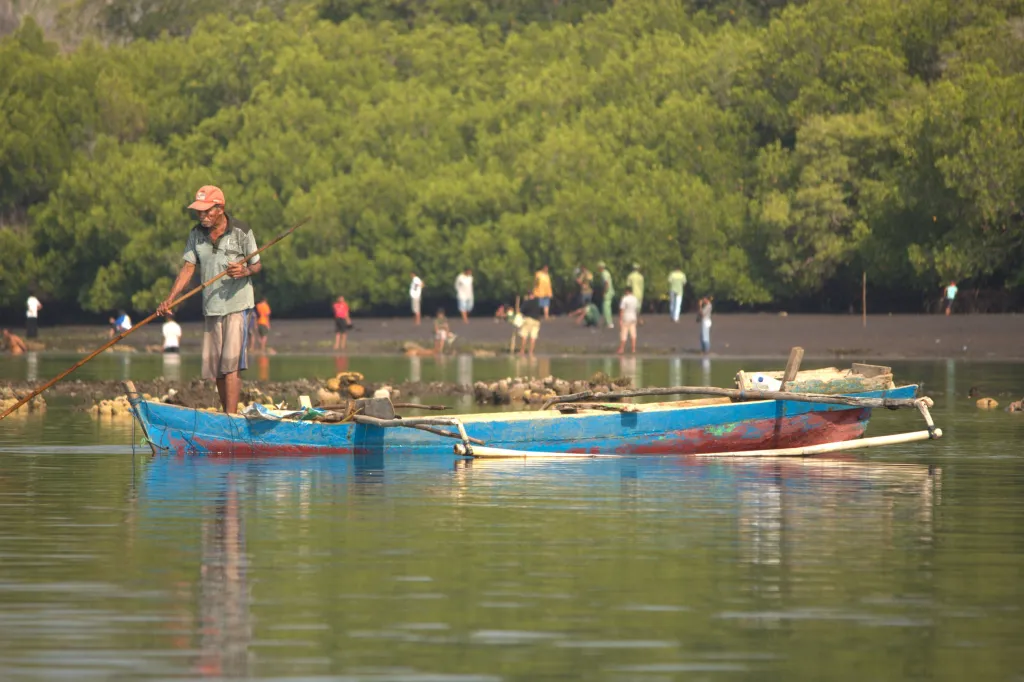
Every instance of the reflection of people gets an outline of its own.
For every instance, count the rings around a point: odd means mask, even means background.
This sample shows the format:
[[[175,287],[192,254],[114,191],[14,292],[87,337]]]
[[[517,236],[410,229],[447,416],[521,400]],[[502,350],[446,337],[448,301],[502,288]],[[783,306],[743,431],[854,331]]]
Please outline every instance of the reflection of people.
[[[339,295],[333,305],[333,309],[335,324],[335,338],[333,350],[345,350],[347,345],[347,331],[352,328],[349,306],[345,300],[344,296]]]
[[[945,315],[947,316],[951,315],[952,307],[958,291],[958,288],[955,281],[950,281],[949,285],[944,288],[944,301]]]
[[[258,359],[258,379],[261,381],[269,381],[270,359],[268,354],[261,354]]]
[[[228,678],[248,678],[252,631],[247,580],[247,563],[245,547],[245,526],[233,476],[229,476],[225,496],[213,510],[206,509],[208,516],[203,522],[199,580],[199,642],[200,656],[197,664],[198,672],[204,675]]]
[[[129,315],[123,309],[118,311],[118,316],[109,318],[110,328],[108,337],[113,338],[123,332],[128,330],[133,326]]]
[[[21,355],[27,351],[27,346],[23,340],[18,336],[10,332],[10,329],[3,329],[3,338],[9,352],[13,355]]]
[[[553,293],[548,265],[543,265],[535,274],[534,287],[532,291],[532,297],[538,301],[540,307],[543,311],[544,319],[549,319],[549,314],[550,304]]]
[[[43,307],[41,301],[31,292],[26,302],[26,338],[32,339],[37,337],[38,333],[38,312]]]
[[[409,293],[412,313],[413,312],[416,326],[421,323],[421,309],[422,291],[424,287],[424,281],[414,272],[412,272]]]
[[[265,353],[270,327],[271,308],[265,296],[256,304],[257,334],[259,341],[260,351]]]
[[[457,298],[458,308],[464,323],[468,323],[468,314],[473,311],[474,303],[473,276],[471,268],[466,268],[463,272],[458,275],[455,281],[455,287]]]
[[[710,352],[710,331],[712,324],[712,306],[713,296],[708,296],[700,299],[697,317],[697,320],[700,325],[700,340],[701,350],[704,355]]]
[[[177,353],[166,353],[162,355],[163,373],[164,378],[171,381],[180,381],[181,377],[181,356]]]
[[[230,414],[237,411],[241,386],[239,372],[247,368],[247,330],[254,303],[254,295],[250,278],[263,269],[259,256],[255,255],[247,261],[246,257],[257,250],[255,237],[248,225],[227,215],[224,194],[218,187],[204,185],[196,194],[196,200],[188,207],[196,212],[199,222],[190,231],[183,256],[183,264],[169,295],[157,308],[158,315],[170,313],[170,305],[189,283],[197,267],[204,283],[226,271],[226,275],[203,289],[204,325],[202,375],[204,379],[215,380],[223,409]]]
[[[638,300],[631,287],[627,286],[624,291],[624,295],[620,298],[620,345],[616,352],[621,355],[624,351],[627,338],[631,339],[631,352],[635,354],[636,350],[637,331],[639,304]]]
[[[349,366],[349,361],[347,356],[343,355],[336,355],[335,358],[335,366],[336,372],[343,372],[348,370]]]
[[[168,313],[166,320],[162,326],[162,334],[164,338],[163,349],[163,353],[179,353],[180,344],[180,340],[182,336],[182,330],[180,326],[174,319],[172,315]]]

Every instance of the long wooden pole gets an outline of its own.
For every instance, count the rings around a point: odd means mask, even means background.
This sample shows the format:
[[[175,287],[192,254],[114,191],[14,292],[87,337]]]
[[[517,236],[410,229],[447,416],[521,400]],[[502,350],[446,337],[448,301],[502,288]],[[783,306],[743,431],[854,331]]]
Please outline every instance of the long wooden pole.
[[[866,304],[866,271],[862,271],[862,327],[866,327]]]
[[[941,429],[934,434],[927,430],[912,432],[800,447],[759,450],[696,454],[691,456],[702,457],[803,457],[865,448],[899,444],[933,439],[941,437]],[[474,447],[468,452],[461,443],[454,446],[454,451],[457,456],[469,456],[477,458],[563,459],[620,458],[627,457],[646,457],[650,455],[636,455],[536,452],[482,446]]]
[[[147,324],[159,315],[155,312],[129,329],[122,332],[110,340],[63,372],[10,407],[0,416],[2,420],[25,404],[75,371],[104,351]],[[243,259],[245,263],[287,237],[298,228],[310,220],[307,217]],[[225,270],[176,299],[170,304],[169,308],[173,308],[212,284],[227,274]]]
[[[682,387],[656,388],[597,393],[588,390],[583,392],[550,398],[542,405],[543,410],[555,404],[585,400],[596,401],[645,396],[690,395],[713,395],[727,397],[739,400],[783,400],[803,402],[846,405],[858,407],[918,407],[918,401],[930,401],[930,398],[906,399],[879,398],[801,393],[794,393],[779,391],[732,389],[716,387]]]

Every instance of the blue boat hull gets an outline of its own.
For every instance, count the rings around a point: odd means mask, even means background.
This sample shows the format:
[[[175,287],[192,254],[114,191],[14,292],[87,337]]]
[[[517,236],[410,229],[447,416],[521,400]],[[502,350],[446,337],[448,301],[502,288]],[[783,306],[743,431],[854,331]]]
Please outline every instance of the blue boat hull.
[[[583,411],[578,414],[563,415],[554,410],[460,415],[468,435],[493,447],[536,452],[652,455],[755,451],[760,449],[797,447],[849,440],[863,436],[870,414],[870,408],[791,401],[758,401],[708,404],[702,400],[644,404],[638,412]],[[358,424],[263,420],[203,411],[146,401],[134,396],[131,400],[134,412],[155,452],[220,455],[237,457],[332,454],[362,455],[379,453],[422,454],[451,452],[454,440],[411,428],[384,428]],[[915,397],[918,387],[912,385],[887,390],[853,394],[862,397],[905,399]]]

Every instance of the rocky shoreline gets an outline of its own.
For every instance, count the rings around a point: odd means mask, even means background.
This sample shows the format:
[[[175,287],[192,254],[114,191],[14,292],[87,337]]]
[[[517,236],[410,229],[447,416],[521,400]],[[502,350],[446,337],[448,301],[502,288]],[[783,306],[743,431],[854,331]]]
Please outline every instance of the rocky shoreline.
[[[287,381],[243,381],[241,400],[243,404],[257,403],[268,406],[294,408],[300,404],[300,397],[307,396],[314,407],[339,407],[351,400],[373,396],[385,396],[398,403],[405,397],[472,396],[478,404],[537,404],[553,396],[589,390],[606,391],[612,388],[630,386],[631,380],[627,377],[614,378],[600,372],[586,380],[570,380],[553,377],[510,377],[492,382],[477,382],[471,385],[440,381],[427,382],[409,381],[396,384],[369,382],[359,372],[343,372],[326,379],[302,379]],[[108,415],[128,412],[123,382],[116,380],[89,381],[68,379],[53,386],[22,409],[45,409],[47,399],[71,399],[73,409]],[[147,399],[197,409],[219,409],[219,397],[214,383],[202,380],[176,381],[160,378],[133,382],[136,390]],[[14,382],[0,387],[0,398],[11,404],[41,386],[43,382]]]

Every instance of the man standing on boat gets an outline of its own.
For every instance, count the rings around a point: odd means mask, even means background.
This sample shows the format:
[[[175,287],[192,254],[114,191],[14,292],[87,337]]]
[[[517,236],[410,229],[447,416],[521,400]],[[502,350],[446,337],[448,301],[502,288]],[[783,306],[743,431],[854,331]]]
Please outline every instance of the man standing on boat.
[[[245,257],[257,250],[256,240],[250,228],[244,223],[227,215],[224,193],[216,186],[202,186],[196,194],[195,200],[188,208],[194,210],[199,221],[190,231],[183,256],[184,262],[167,298],[158,307],[157,312],[163,316],[170,312],[171,303],[185,290],[198,266],[203,283],[226,271],[227,275],[203,290],[203,309],[205,318],[202,353],[202,377],[216,382],[222,407],[225,413],[237,413],[241,386],[240,371],[247,368],[247,335],[254,304],[254,294],[250,278],[262,270],[258,254],[247,261]]]

